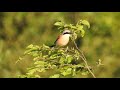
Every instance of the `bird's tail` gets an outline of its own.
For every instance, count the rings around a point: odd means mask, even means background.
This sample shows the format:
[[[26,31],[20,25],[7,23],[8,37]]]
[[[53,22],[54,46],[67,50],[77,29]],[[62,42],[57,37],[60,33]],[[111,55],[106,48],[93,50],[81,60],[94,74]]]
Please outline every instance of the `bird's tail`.
[[[53,44],[55,45],[51,45],[50,47],[55,47],[57,45]]]

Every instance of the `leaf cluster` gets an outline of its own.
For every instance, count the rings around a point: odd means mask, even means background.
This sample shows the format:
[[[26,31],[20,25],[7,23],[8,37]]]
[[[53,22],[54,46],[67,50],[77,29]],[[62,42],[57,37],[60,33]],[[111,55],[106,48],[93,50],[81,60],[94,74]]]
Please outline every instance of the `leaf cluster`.
[[[79,73],[81,73],[83,75],[87,75],[89,73],[86,67],[81,59],[80,54],[74,47],[70,48],[69,47],[65,48],[55,47],[52,48],[46,45],[39,46],[31,44],[27,47],[25,53],[24,51],[24,55],[28,55],[33,57],[33,59],[34,65],[31,67],[27,69],[27,73],[25,75],[21,75],[18,77],[31,77],[36,78],[41,77],[41,73],[43,73],[47,72],[51,70],[55,71],[55,73],[51,75],[48,75],[48,77],[52,78],[69,77],[74,77]],[[82,38],[85,34],[85,31],[83,27],[84,25],[90,28],[90,25],[88,21],[84,20],[79,20],[76,25],[70,24],[66,24],[63,22],[59,21],[54,24],[56,26],[57,26],[60,31],[61,32],[66,29],[67,29],[71,30],[72,34],[71,38],[74,42],[77,37],[78,34],[80,34]]]

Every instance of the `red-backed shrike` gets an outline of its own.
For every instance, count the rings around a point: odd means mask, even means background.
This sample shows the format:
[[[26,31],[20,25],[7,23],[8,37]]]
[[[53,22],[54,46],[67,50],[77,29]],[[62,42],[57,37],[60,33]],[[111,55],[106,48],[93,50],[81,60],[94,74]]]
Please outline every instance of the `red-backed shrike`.
[[[55,44],[50,47],[59,46],[66,46],[68,44],[69,40],[70,34],[73,34],[68,30],[64,30],[62,34],[58,36],[58,37],[54,43]]]

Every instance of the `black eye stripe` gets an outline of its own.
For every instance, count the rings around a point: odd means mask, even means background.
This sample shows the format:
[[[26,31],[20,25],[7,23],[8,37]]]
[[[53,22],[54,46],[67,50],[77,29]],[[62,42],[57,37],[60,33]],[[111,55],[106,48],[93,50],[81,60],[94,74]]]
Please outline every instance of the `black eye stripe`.
[[[62,33],[65,34],[70,34],[70,32],[64,32],[66,33]]]

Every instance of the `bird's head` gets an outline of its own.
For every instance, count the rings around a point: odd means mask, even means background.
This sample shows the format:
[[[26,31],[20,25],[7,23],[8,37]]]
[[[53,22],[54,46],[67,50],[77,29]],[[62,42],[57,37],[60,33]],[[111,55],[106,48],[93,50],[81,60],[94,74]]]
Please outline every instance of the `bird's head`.
[[[69,35],[69,37],[71,33],[72,34],[70,30],[64,30],[62,34],[65,35]]]

